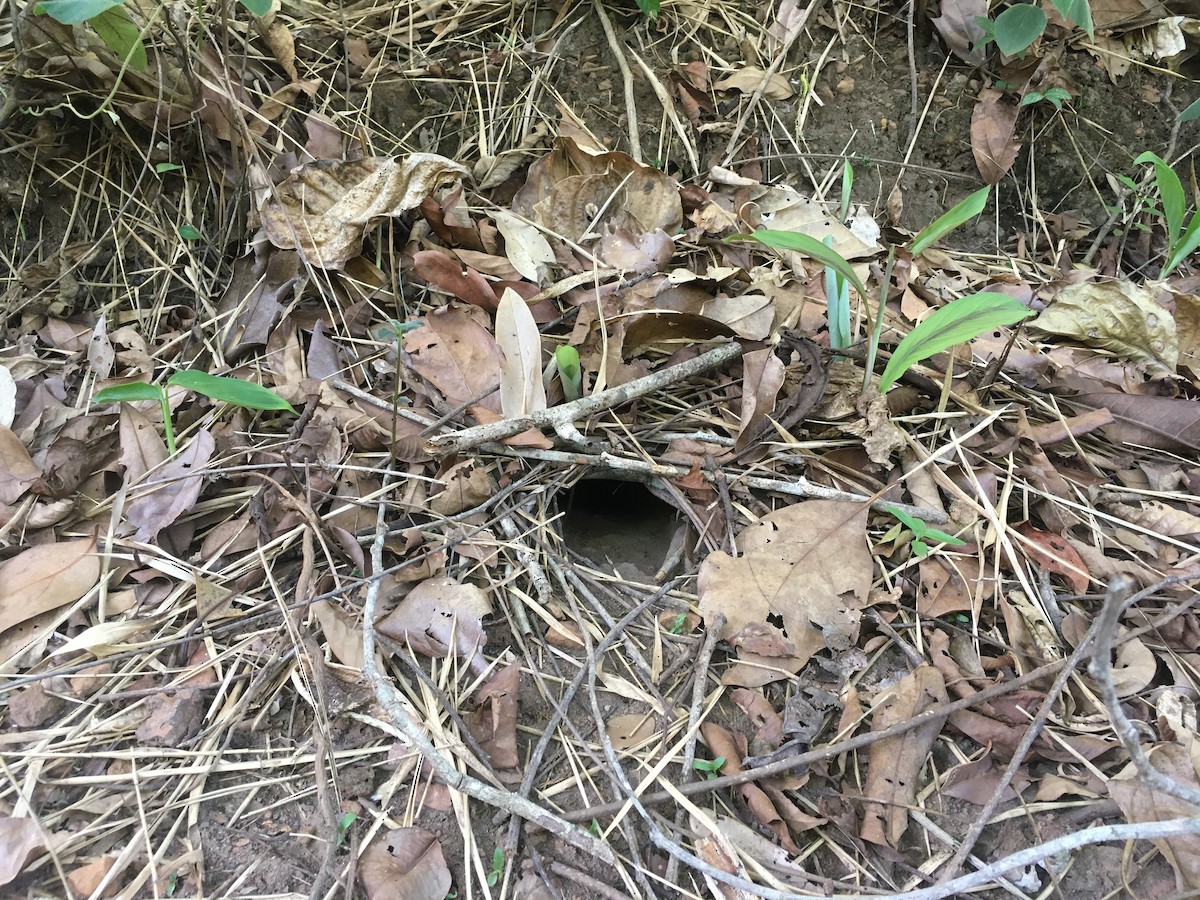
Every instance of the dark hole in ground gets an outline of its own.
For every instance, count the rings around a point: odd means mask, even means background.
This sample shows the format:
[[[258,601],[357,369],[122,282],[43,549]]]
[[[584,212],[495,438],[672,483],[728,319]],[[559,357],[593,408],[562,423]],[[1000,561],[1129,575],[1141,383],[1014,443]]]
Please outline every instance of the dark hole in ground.
[[[641,483],[601,479],[588,479],[580,482],[568,492],[563,504],[564,514],[562,525],[564,538],[568,547],[604,568],[616,567],[624,575],[651,579],[663,563],[678,523],[676,510],[655,496]]]

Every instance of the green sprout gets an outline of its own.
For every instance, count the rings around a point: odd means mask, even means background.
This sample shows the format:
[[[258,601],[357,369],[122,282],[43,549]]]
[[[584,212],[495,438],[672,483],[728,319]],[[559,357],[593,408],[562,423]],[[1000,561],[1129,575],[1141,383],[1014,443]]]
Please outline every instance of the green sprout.
[[[718,775],[720,769],[725,763],[725,757],[721,756],[713,760],[693,760],[692,765],[693,769],[704,774],[708,780],[715,779]]]
[[[487,873],[486,879],[488,886],[495,886],[504,874],[505,856],[503,849],[498,846],[494,850],[492,860],[492,869]]]
[[[1200,246],[1200,215],[1193,210],[1191,217],[1187,218],[1186,196],[1180,180],[1172,168],[1162,158],[1148,151],[1143,153],[1134,161],[1136,165],[1151,163],[1154,169],[1154,181],[1161,205],[1161,212],[1155,211],[1162,219],[1165,227],[1167,242],[1167,258],[1160,273],[1160,278],[1164,278]]]
[[[339,849],[343,847],[349,831],[357,818],[357,814],[352,812],[345,812],[339,818],[337,824],[337,846]]]
[[[158,401],[162,409],[165,437],[168,453],[173,456],[176,452],[175,435],[169,407],[168,388],[174,386],[182,387],[212,399],[243,408],[263,410],[285,410],[296,413],[291,404],[274,392],[260,385],[227,376],[215,376],[199,370],[182,370],[170,375],[165,384],[158,385],[144,382],[134,382],[106,387],[92,395],[92,402],[102,404],[117,402]]]
[[[925,539],[960,547],[965,544],[963,540],[931,527],[921,519],[910,515],[894,506],[889,506],[888,511],[899,520],[900,524],[893,526],[884,536],[883,541],[893,540],[909,533],[912,537],[911,547],[918,557],[925,557],[931,549]]]
[[[560,345],[555,352],[555,358],[561,384],[563,389],[564,397],[568,402],[580,399],[582,395],[582,379],[579,354],[575,347],[567,345]]]

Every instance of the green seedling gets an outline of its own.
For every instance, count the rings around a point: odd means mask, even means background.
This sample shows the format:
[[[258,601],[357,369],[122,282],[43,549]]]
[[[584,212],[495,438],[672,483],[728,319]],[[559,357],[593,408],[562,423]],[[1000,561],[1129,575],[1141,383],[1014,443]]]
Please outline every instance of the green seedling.
[[[1187,215],[1186,198],[1182,184],[1174,171],[1162,158],[1148,151],[1143,153],[1134,161],[1136,165],[1151,163],[1154,169],[1154,182],[1162,208],[1160,214],[1165,226],[1167,242],[1167,258],[1160,273],[1160,278],[1164,278],[1169,274],[1200,245],[1200,215],[1194,211],[1184,226]]]
[[[502,847],[496,847],[493,853],[492,866],[486,877],[487,884],[494,887],[500,880],[504,873],[505,855]]]
[[[593,837],[599,838],[601,834],[601,830],[600,825],[597,819],[593,817],[587,830]]]
[[[337,846],[339,849],[343,847],[350,829],[357,818],[357,814],[350,812],[345,812],[339,818],[337,824]]]
[[[183,240],[190,241],[198,240],[202,238],[202,234],[195,226],[185,223],[178,226],[177,230],[179,235]]]
[[[725,764],[725,757],[721,756],[713,760],[693,760],[692,765],[693,769],[704,774],[708,780],[715,779],[718,775],[720,768]]]
[[[1070,92],[1060,87],[1051,87],[1044,92],[1038,91],[1030,91],[1021,98],[1019,106],[1026,106],[1045,101],[1051,104],[1057,109],[1061,111],[1064,103],[1070,99]]]
[[[199,370],[181,370],[170,376],[165,384],[159,385],[142,382],[135,382],[107,387],[93,394],[92,401],[99,404],[106,404],[115,402],[158,401],[162,409],[165,438],[169,455],[174,455],[176,451],[174,431],[170,413],[168,394],[169,387],[178,386],[218,401],[244,408],[263,410],[285,410],[296,413],[291,404],[274,392],[262,386],[227,376],[215,376]]]
[[[580,399],[582,395],[582,381],[580,361],[577,349],[568,345],[562,345],[556,348],[555,357],[560,380],[563,389],[564,397],[568,402]]]
[[[676,615],[669,629],[669,633],[673,635],[682,635],[686,622],[686,614],[681,612]]]
[[[825,266],[825,285],[827,304],[827,320],[831,350],[842,350],[850,346],[852,339],[850,331],[850,317],[849,284],[831,267]],[[828,236],[823,243],[832,248],[832,237]]]
[[[979,48],[994,42],[1004,55],[1023,57],[1026,50],[1043,34],[1048,23],[1047,15],[1039,6],[1032,3],[1014,3],[993,19],[985,17],[976,17],[976,21],[983,30],[985,35],[976,43]],[[1094,24],[1088,0],[1053,0],[1055,7],[1064,19],[1081,27],[1094,39]]]
[[[899,520],[900,524],[895,525],[884,536],[883,541],[895,540],[905,534],[911,534],[913,551],[920,557],[925,557],[930,549],[926,539],[955,546],[962,546],[966,542],[954,536],[931,527],[921,519],[912,516],[893,506],[889,506],[888,511]]]
[[[937,310],[920,323],[902,340],[885,368],[879,387],[881,393],[885,392],[913,365],[960,342],[968,341],[995,327],[1012,324],[1031,314],[1030,310],[1014,298],[999,293],[982,293],[961,298]],[[847,260],[830,247],[810,236],[791,232],[761,230],[749,235],[730,236],[727,241],[752,238],[772,247],[800,252],[820,262],[854,287],[864,300],[869,294]],[[986,187],[969,196],[917,234],[910,250],[915,257],[938,240],[980,213],[986,204],[990,189]],[[874,369],[883,316],[875,315],[873,326],[868,312],[868,325],[871,329],[864,382],[865,391]],[[883,309],[895,251],[894,247],[889,255],[880,296],[879,313]],[[836,328],[830,319],[831,337]]]
[[[133,22],[124,6],[124,0],[44,0],[35,5],[33,11],[37,15],[46,15],[63,24],[72,25],[87,23],[108,47],[114,51],[131,69],[141,72],[148,70],[148,58],[141,29]],[[241,0],[242,5],[254,15],[263,16],[269,12],[272,0]]]
[[[1181,123],[1191,121],[1200,117],[1200,98],[1197,98],[1177,116],[1177,120]]]
[[[637,0],[637,5],[647,17],[653,20],[657,18],[660,10],[661,0]]]

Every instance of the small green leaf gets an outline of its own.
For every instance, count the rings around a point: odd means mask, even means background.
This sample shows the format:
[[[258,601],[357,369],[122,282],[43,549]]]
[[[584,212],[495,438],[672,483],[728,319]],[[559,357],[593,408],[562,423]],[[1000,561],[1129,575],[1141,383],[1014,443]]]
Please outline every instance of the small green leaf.
[[[178,225],[178,231],[179,235],[182,239],[192,241],[201,239],[202,235],[200,231],[190,224],[185,224]]]
[[[1188,226],[1179,239],[1178,243],[1170,253],[1168,259],[1159,276],[1164,277],[1171,272],[1200,246],[1200,213],[1194,212]]]
[[[1025,106],[1035,104],[1044,98],[1044,95],[1037,91],[1031,91],[1022,97],[1019,103],[1019,106]]]
[[[561,345],[556,348],[555,355],[556,362],[564,392],[564,396],[567,401],[579,400],[582,395],[582,386],[580,361],[577,349],[568,345]]]
[[[970,195],[919,232],[915,238],[910,249],[913,256],[918,255],[945,235],[981,213],[986,205],[990,191],[990,186],[986,186]]]
[[[919,535],[924,533],[928,527],[924,521],[911,515],[892,505],[888,505],[888,511],[913,533]]]
[[[940,542],[954,546],[961,546],[965,545],[965,541],[954,536],[933,528],[927,528],[924,536]]]
[[[911,546],[916,555],[920,557],[924,557],[928,555],[929,547],[920,537],[914,537]]]
[[[131,382],[126,384],[112,385],[104,388],[92,395],[92,402],[98,404],[106,404],[116,402],[127,402],[149,400],[160,401],[162,396],[162,388],[157,385],[141,382]]]
[[[127,58],[129,67],[141,73],[148,69],[148,60],[140,29],[130,18],[123,6],[114,6],[88,19],[88,23],[123,62]]]
[[[638,6],[646,16],[652,19],[656,19],[659,13],[661,0],[637,0]]]
[[[257,384],[225,376],[216,376],[197,370],[184,370],[174,373],[168,380],[168,384],[183,387],[210,398],[245,408],[264,410],[285,410],[295,413],[296,411],[287,401],[274,392]]]
[[[826,266],[825,271],[825,286],[827,305],[827,322],[830,346],[834,350],[843,350],[851,345],[850,324],[850,309],[848,284],[833,268]],[[833,238],[827,237],[825,241],[830,245]]]
[[[182,165],[173,163],[159,163],[155,165],[155,172],[159,174],[164,174],[170,172],[179,171],[184,168]]]
[[[34,13],[47,15],[61,23],[73,25],[83,23],[111,8],[123,5],[124,0],[45,0],[34,6]]]
[[[1134,164],[1139,165],[1151,163],[1154,169],[1156,187],[1160,196],[1166,222],[1168,245],[1174,247],[1183,229],[1183,221],[1186,210],[1186,202],[1182,184],[1172,168],[1160,157],[1147,150],[1135,159]]]
[[[264,16],[271,10],[271,0],[241,0],[242,5],[253,14],[259,16]]]
[[[1200,118],[1200,96],[1195,100],[1177,116],[1177,121],[1181,122],[1185,122]]]
[[[936,310],[920,323],[902,340],[893,353],[881,378],[879,389],[882,394],[905,372],[913,365],[959,343],[973,339],[985,331],[1004,325],[1010,325],[1032,314],[1024,304],[1009,295],[985,292],[960,298]]]
[[[1069,101],[1072,94],[1066,89],[1058,86],[1049,88],[1045,93],[1045,99],[1054,104],[1056,108],[1061,109],[1063,103]]]
[[[773,248],[800,252],[833,269],[855,287],[863,299],[868,298],[868,292],[848,261],[835,251],[809,235],[794,232],[763,229],[748,235],[744,234],[735,235],[725,238],[725,243],[737,240],[753,239]]]
[[[1094,25],[1089,0],[1053,0],[1054,6],[1064,18],[1085,30],[1090,38],[1094,40]]]
[[[995,36],[996,44],[1003,53],[1010,56],[1021,54],[1043,33],[1047,23],[1047,17],[1040,7],[1029,3],[1017,3],[1003,11],[995,20]]]

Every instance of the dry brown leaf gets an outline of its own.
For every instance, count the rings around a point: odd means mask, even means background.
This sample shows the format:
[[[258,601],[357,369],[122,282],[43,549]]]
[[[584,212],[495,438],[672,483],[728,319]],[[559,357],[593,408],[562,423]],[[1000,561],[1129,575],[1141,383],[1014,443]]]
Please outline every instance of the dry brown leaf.
[[[8,884],[18,876],[31,856],[40,854],[46,847],[42,831],[31,817],[0,817],[0,885]]]
[[[1131,506],[1124,504],[1111,504],[1110,509],[1113,514],[1131,523],[1142,526],[1157,534],[1175,537],[1186,537],[1200,533],[1200,517],[1186,511],[1158,501],[1148,500],[1140,506]]]
[[[494,338],[478,320],[461,306],[451,305],[434,311],[424,317],[424,325],[405,333],[402,344],[403,359],[406,365],[440,391],[448,404],[455,407],[474,401],[486,408],[500,413],[500,398],[494,391],[500,383],[502,354]]]
[[[922,616],[936,618],[956,612],[978,612],[984,601],[993,595],[995,588],[995,578],[983,576],[980,563],[977,557],[955,556],[945,558],[925,557],[919,563],[920,580],[917,596],[917,607]]]
[[[1063,576],[1070,584],[1074,592],[1079,595],[1087,593],[1090,582],[1090,575],[1086,566],[1073,546],[1061,536],[1033,528],[1028,522],[1016,527],[1017,532],[1027,539],[1031,544],[1022,544],[1022,548],[1032,561],[1043,569]]]
[[[743,355],[744,374],[742,388],[742,399],[737,438],[735,450],[740,451],[754,438],[759,435],[758,426],[773,413],[786,373],[785,366],[772,347],[761,350],[749,352]]]
[[[863,791],[866,801],[860,837],[875,844],[897,847],[908,825],[908,809],[915,803],[921,770],[937,736],[941,730],[945,718],[935,718],[926,724],[905,733],[882,739],[871,745],[867,778]],[[925,711],[947,703],[948,698],[942,674],[932,666],[922,665],[907,675],[876,707],[872,717],[872,731],[879,732],[910,719]]]
[[[757,729],[755,739],[771,750],[778,748],[784,742],[783,720],[761,691],[757,689],[736,688],[731,693],[731,697],[738,706]]]
[[[0,504],[12,505],[21,497],[41,474],[41,470],[34,464],[28,452],[18,438],[8,427],[0,426]]]
[[[827,238],[832,239],[832,248],[845,259],[852,261],[871,257],[880,250],[880,246],[865,243],[833,215],[825,204],[803,195],[788,185],[772,185],[756,197],[753,206],[759,218],[757,224],[769,229],[799,232],[822,242]],[[799,279],[808,280],[802,254],[783,250],[782,255]]]
[[[100,574],[100,562],[95,553],[95,542],[91,540],[75,540],[35,545],[0,564],[0,636],[17,625],[42,613],[54,610],[80,599],[96,584]]]
[[[973,110],[970,130],[972,150],[979,171],[985,183],[993,185],[998,183],[1014,164],[1021,145],[1015,138],[1015,128],[1019,112],[1018,107],[1004,102],[1002,92],[990,89],[982,89]]]
[[[311,608],[320,625],[329,647],[337,661],[350,668],[361,670],[363,662],[362,630],[351,617],[329,601],[321,600],[312,604]]]
[[[449,894],[452,884],[452,876],[446,864],[439,839],[435,834],[419,827],[406,827],[392,830],[377,837],[362,855],[358,865],[358,874],[369,900],[440,900]]]
[[[701,614],[711,623],[719,612],[727,618],[721,637],[727,641],[751,625],[793,644],[792,658],[802,664],[821,649],[845,650],[857,637],[860,612],[868,598],[873,563],[864,538],[868,511],[865,505],[812,499],[770,513],[738,535],[739,558],[719,551],[710,554],[701,566],[698,584]],[[772,615],[782,618],[782,630],[767,622]]]
[[[461,300],[492,312],[496,310],[499,302],[492,285],[480,272],[455,260],[444,250],[419,250],[413,254],[413,270],[416,275]]]
[[[1200,817],[1200,807],[1149,786],[1135,773],[1130,779],[1110,779],[1107,784],[1109,794],[1118,805],[1128,822],[1135,823],[1160,821],[1182,817]],[[1200,889],[1200,835],[1190,834],[1152,841],[1175,870],[1178,892],[1193,892]],[[1172,742],[1152,748],[1149,753],[1151,763],[1158,771],[1193,790],[1200,787],[1196,771],[1196,763],[1186,747]]]
[[[763,788],[754,782],[740,785],[737,789],[747,807],[758,822],[775,836],[782,846],[791,853],[798,855],[799,851],[790,833],[787,823]],[[721,775],[733,775],[742,771],[741,761],[747,754],[746,738],[742,735],[734,733],[712,722],[703,722],[700,729],[701,737],[715,758],[724,760],[720,768]]]
[[[118,861],[118,856],[107,855],[101,856],[71,870],[67,876],[68,882],[77,896],[90,897],[97,896],[103,898],[115,895],[120,888],[120,883],[116,881],[111,882],[99,896],[94,893]]]
[[[313,266],[340,270],[348,260],[361,254],[363,232],[380,218],[396,216],[419,207],[422,201],[444,186],[469,174],[466,167],[433,153],[416,153],[401,157],[371,157],[355,161],[319,160],[297,168],[278,186],[260,209],[261,224],[272,243],[283,250],[297,250]]]
[[[463,716],[465,723],[489,758],[492,766],[505,782],[521,780],[520,761],[516,741],[520,663],[514,662],[494,673],[480,689],[476,698],[478,709]]]
[[[469,661],[474,672],[482,672],[486,665],[481,652],[485,639],[481,619],[493,610],[485,593],[474,585],[462,583],[445,576],[424,580],[408,594],[393,611],[377,623],[377,630],[402,645],[409,645],[416,651],[435,658],[444,658],[453,650],[454,654]]]
[[[128,489],[140,481],[146,473],[163,463],[167,458],[166,446],[158,432],[158,428],[150,418],[131,404],[121,404],[119,426],[120,454],[118,462],[125,468],[124,484]]]
[[[978,18],[987,18],[988,8],[987,0],[957,0],[957,2],[944,4],[941,8],[941,15],[932,19],[932,22],[953,53],[969,65],[980,66],[986,58],[986,51],[974,46],[984,35],[984,28],[978,23]]]
[[[1072,284],[1058,292],[1049,305],[1029,326],[1040,332],[1066,337],[1092,347],[1097,347],[1134,360],[1164,368],[1173,374],[1178,364],[1179,351],[1174,317],[1158,303],[1154,293],[1145,287],[1122,281]]]
[[[764,70],[756,66],[746,66],[712,85],[716,91],[736,90],[743,93],[753,93],[761,88],[763,97],[772,100],[786,100],[793,96],[794,92],[787,79],[779,73],[773,73],[768,77]]]
[[[139,494],[128,502],[125,512],[127,521],[138,529],[135,538],[140,541],[152,541],[162,529],[173,523],[182,515],[192,509],[204,485],[204,469],[215,449],[215,439],[207,429],[199,429],[191,442],[138,487]]]
[[[495,317],[495,338],[502,354],[500,378],[500,400],[502,414],[508,419],[547,409],[547,400],[542,375],[542,353],[541,334],[525,300],[512,290],[504,290]]]

